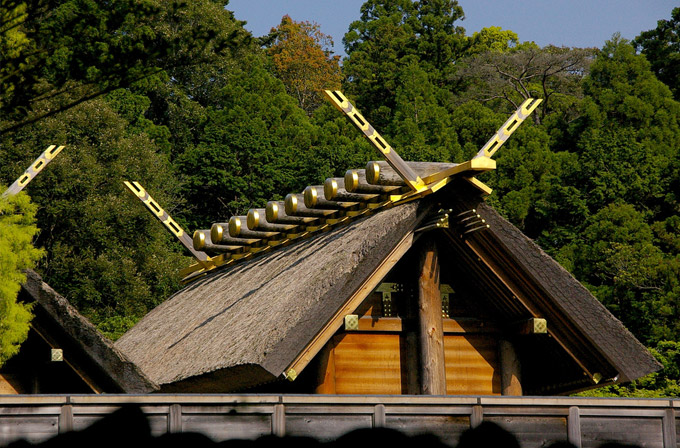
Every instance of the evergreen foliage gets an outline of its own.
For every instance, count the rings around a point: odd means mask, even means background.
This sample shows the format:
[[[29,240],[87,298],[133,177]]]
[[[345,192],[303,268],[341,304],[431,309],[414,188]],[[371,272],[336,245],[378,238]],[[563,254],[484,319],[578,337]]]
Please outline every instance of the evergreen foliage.
[[[3,2],[0,17],[0,181],[10,183],[24,170],[36,150],[54,142],[68,147],[31,185],[30,192],[37,209],[37,246],[46,248],[38,268],[48,282],[114,339],[178,288],[178,268],[190,263],[181,247],[122,185],[123,180],[138,180],[188,232],[259,206],[380,157],[342,115],[320,99],[318,90],[339,85],[359,110],[406,160],[463,162],[473,156],[526,97],[538,97],[545,101],[495,156],[499,168],[480,177],[495,190],[488,201],[585,284],[667,366],[664,371],[626,386],[609,388],[601,393],[635,396],[678,396],[680,323],[680,113],[677,76],[679,7],[653,30],[643,32],[631,43],[615,36],[600,49],[539,47],[511,31],[492,26],[467,37],[459,24],[464,12],[455,0],[367,0],[343,40],[348,55],[341,69],[328,50],[326,37],[317,26],[288,17],[269,35],[255,40],[220,2],[201,0],[191,2],[121,1],[112,6],[88,0],[28,0]],[[39,254],[30,248],[33,209],[22,194],[0,216],[0,224],[19,234],[0,240],[0,261],[17,266],[0,274],[12,273],[12,290],[4,288],[2,321],[0,361],[16,348],[31,313],[23,305],[13,305],[21,269]]]
[[[5,197],[0,197],[0,365],[18,352],[20,345],[26,338],[28,334],[30,321],[32,317],[30,305],[20,303],[16,300],[21,285],[26,279],[24,271],[33,267],[36,261],[43,255],[43,251],[33,248],[32,241],[38,229],[35,225],[35,217],[36,207],[25,193],[21,192],[17,195]],[[5,187],[0,184],[0,191],[5,191]]]

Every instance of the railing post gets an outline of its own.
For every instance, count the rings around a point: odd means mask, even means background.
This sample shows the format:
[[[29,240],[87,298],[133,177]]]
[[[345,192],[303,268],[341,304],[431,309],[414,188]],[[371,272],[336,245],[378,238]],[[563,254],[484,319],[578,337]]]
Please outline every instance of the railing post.
[[[567,424],[568,436],[568,441],[573,444],[577,448],[582,448],[581,433],[580,415],[579,408],[575,406],[569,407],[569,412]]]
[[[181,405],[177,404],[172,404],[169,409],[168,422],[168,433],[182,433],[182,412]]]
[[[274,410],[272,424],[272,433],[274,436],[281,437],[285,436],[286,431],[285,426],[285,406],[282,404],[274,404]]]
[[[386,415],[385,408],[384,404],[379,404],[374,407],[373,422],[373,428],[380,428],[385,427],[386,423]]]
[[[663,432],[663,444],[664,448],[676,448],[677,444],[677,440],[675,422],[675,417],[673,407],[665,410],[662,424]]]
[[[61,434],[68,432],[73,431],[74,424],[73,417],[73,406],[70,404],[66,404],[61,406],[61,408],[58,423],[58,433]]]
[[[483,420],[483,409],[481,405],[474,405],[472,408],[472,413],[470,417],[470,424],[471,428],[475,428],[481,424]]]

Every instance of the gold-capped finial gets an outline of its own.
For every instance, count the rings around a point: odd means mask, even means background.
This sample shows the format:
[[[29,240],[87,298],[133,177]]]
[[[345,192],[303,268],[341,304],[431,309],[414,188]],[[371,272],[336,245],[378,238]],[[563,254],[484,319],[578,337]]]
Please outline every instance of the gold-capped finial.
[[[371,184],[377,184],[380,174],[380,167],[378,163],[374,161],[369,161],[366,166],[366,174],[367,182]]]
[[[222,225],[217,223],[216,223],[211,226],[211,228],[210,233],[212,242],[217,243],[221,242],[224,235],[224,229]]]
[[[307,186],[303,192],[304,198],[304,203],[307,208],[314,208],[317,203],[318,195],[316,187],[312,186]]]
[[[258,227],[260,220],[260,216],[259,212],[255,209],[250,209],[247,214],[246,222],[248,229],[254,230]]]
[[[274,222],[278,219],[279,213],[279,204],[273,201],[269,201],[266,205],[265,211],[265,215],[268,222]]]
[[[324,196],[326,200],[333,200],[337,194],[338,190],[338,185],[337,181],[333,178],[327,178],[324,183]]]
[[[229,235],[233,237],[238,237],[241,232],[242,225],[240,217],[234,216],[233,216],[229,219],[228,226]]]
[[[357,170],[347,170],[344,176],[345,190],[349,192],[354,192],[359,184],[359,176]]]
[[[200,230],[198,230],[194,232],[192,240],[193,240],[193,245],[195,250],[202,250],[205,246],[206,242],[206,238],[204,232]]]
[[[298,208],[298,199],[296,195],[294,194],[287,194],[284,200],[285,204],[285,211],[287,215],[293,216],[296,212]]]

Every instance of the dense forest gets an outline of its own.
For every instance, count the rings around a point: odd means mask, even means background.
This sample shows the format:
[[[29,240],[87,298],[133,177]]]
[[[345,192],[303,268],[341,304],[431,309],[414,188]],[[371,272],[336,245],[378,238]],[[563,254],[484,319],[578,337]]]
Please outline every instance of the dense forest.
[[[526,97],[543,98],[543,103],[497,154],[498,169],[480,177],[495,190],[487,200],[587,286],[667,368],[628,386],[614,386],[594,393],[630,396],[680,396],[680,11],[680,7],[630,42],[615,34],[599,48],[540,47],[511,31],[492,26],[468,36],[460,23],[465,13],[455,0],[367,0],[342,40],[348,57],[342,60],[332,55],[330,39],[317,25],[286,16],[267,36],[252,36],[223,1],[95,0],[2,0],[0,15],[0,184],[10,185],[49,144],[67,145],[57,159],[21,194],[0,204],[0,363],[13,354],[27,333],[31,309],[15,301],[24,268],[33,267],[109,337],[116,339],[146,313],[179,288],[179,269],[191,263],[179,243],[124,189],[123,180],[138,180],[185,229],[192,231],[307,186],[362,166],[379,155],[320,95],[321,88],[340,88],[406,160],[461,162],[470,159]]]

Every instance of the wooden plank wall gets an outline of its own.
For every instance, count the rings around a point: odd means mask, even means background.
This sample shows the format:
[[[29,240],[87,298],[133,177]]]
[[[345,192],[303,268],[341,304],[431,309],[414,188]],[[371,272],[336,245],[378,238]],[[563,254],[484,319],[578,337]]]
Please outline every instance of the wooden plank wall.
[[[569,441],[580,448],[597,447],[608,440],[654,448],[680,448],[680,400],[666,399],[593,399],[581,398],[425,396],[253,395],[138,395],[18,396],[2,395],[0,399],[0,446],[23,438],[35,444],[63,432],[82,429],[115,410],[124,403],[138,403],[149,419],[153,434],[185,432],[201,432],[216,441],[235,439],[254,439],[267,435],[307,436],[329,441],[357,428],[388,427],[410,434],[430,433],[438,436],[448,445],[455,446],[462,432],[485,421],[497,423],[515,434],[524,448],[545,446],[554,441]]]
[[[317,392],[324,394],[407,394],[407,366],[403,364],[405,357],[406,335],[398,333],[381,333],[357,332],[337,334],[326,349],[320,373],[322,377]],[[501,387],[497,356],[497,339],[495,335],[483,334],[444,334],[444,345],[446,364],[446,394],[451,395],[500,395]]]

